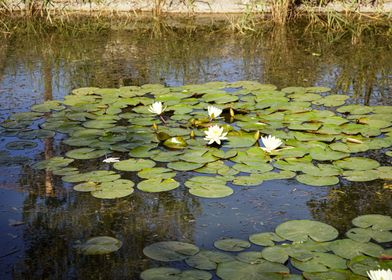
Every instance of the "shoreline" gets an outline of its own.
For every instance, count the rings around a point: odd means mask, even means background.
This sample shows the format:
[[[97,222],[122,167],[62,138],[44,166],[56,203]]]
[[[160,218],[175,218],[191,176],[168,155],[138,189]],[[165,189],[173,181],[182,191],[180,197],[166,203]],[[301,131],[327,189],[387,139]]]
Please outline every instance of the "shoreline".
[[[197,16],[208,15],[217,15],[251,13],[271,13],[271,5],[267,4],[252,4],[250,0],[218,0],[194,1],[172,1],[170,5],[167,4],[157,7],[150,1],[146,1],[134,0],[130,1],[124,0],[104,0],[97,2],[92,2],[88,3],[75,0],[65,1],[67,0],[57,0],[42,8],[53,13],[89,13],[93,14],[106,13],[151,13],[159,9],[158,13],[174,15],[193,15]],[[318,6],[298,5],[295,9],[300,12],[326,13],[331,12],[343,12],[373,14],[387,14],[392,13],[392,1],[388,1],[372,5],[364,5],[356,3],[331,2],[324,6]],[[6,8],[0,9],[9,13],[18,12],[24,12],[30,8],[21,1],[5,1]]]

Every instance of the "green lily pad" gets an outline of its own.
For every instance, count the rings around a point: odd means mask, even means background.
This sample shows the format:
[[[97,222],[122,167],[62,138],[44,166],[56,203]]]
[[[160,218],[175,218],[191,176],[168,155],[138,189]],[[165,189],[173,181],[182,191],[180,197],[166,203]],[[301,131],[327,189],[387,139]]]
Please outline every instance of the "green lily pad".
[[[184,139],[182,137],[178,136],[177,137],[173,137],[168,139],[164,141],[163,145],[169,148],[174,149],[184,149],[188,145]]]
[[[180,185],[178,182],[171,178],[166,179],[160,178],[153,178],[155,179],[150,179],[142,181],[137,185],[137,188],[142,191],[147,192],[160,192],[169,191],[175,189]]]
[[[291,220],[293,221],[288,221],[281,224],[275,230],[278,235],[288,240],[295,241],[305,241],[310,238],[318,242],[322,242],[329,241],[334,239],[338,236],[338,232],[335,228],[331,226],[317,221],[305,220]]]
[[[208,183],[210,184],[203,185],[199,185],[191,187],[189,190],[190,193],[196,196],[207,198],[220,198],[225,197],[231,195],[235,191],[229,187],[223,184],[216,184]]]
[[[107,236],[98,236],[100,237],[96,237],[88,239],[85,243],[75,246],[82,254],[87,255],[101,255],[111,253],[117,251],[121,248],[122,244],[123,243],[119,240],[115,238]]]
[[[339,184],[339,179],[337,177],[331,176],[315,176],[307,174],[300,174],[302,175],[297,175],[296,180],[304,184],[314,186],[325,186],[336,185],[338,182]]]
[[[146,270],[142,272],[140,276],[142,280],[208,280],[212,278],[212,276],[209,272],[197,270],[186,270],[182,271],[178,269],[169,267],[159,267],[157,268],[151,268]]]
[[[39,145],[35,142],[29,141],[14,141],[6,144],[6,148],[10,150],[23,150],[32,149],[38,146]]]
[[[282,263],[282,264],[286,262],[287,261],[289,257],[288,253],[286,249],[280,246],[273,246],[265,248],[261,252],[263,257],[264,258],[269,261],[273,262]]]
[[[381,268],[385,268],[383,269],[389,268],[389,270],[392,266],[392,261],[381,261],[375,258],[370,257],[366,256],[357,256],[352,259],[348,262],[348,266],[353,273],[367,277],[368,275],[368,271],[374,270],[378,270]]]
[[[94,182],[98,183],[115,181],[121,177],[120,175],[115,173],[114,171],[98,170],[97,171],[93,171],[85,173],[80,173],[71,175],[67,175],[61,178],[65,182],[73,183],[84,182]]]
[[[148,246],[143,249],[143,253],[148,257],[155,260],[168,262],[171,261],[178,261],[183,260],[198,253],[199,249],[197,246],[187,243],[175,241],[166,241],[154,243]]]
[[[176,161],[174,162],[169,162],[167,166],[172,169],[179,171],[191,171],[200,168],[204,166],[204,163],[196,163],[181,161]]]
[[[276,242],[280,242],[286,240],[277,235],[273,232],[263,232],[265,233],[252,234],[249,238],[250,242],[251,242],[257,245],[264,246],[273,246],[275,245],[274,241]]]
[[[81,183],[74,186],[73,188],[75,191],[84,192],[89,192],[94,191],[98,189],[99,189],[99,185],[97,183],[93,182],[83,182],[85,183]]]
[[[226,262],[219,264],[217,270],[217,274],[221,279],[228,280],[237,280],[241,279],[252,280],[267,280],[284,279],[282,274],[288,274],[289,272],[288,268],[281,264],[266,261],[262,263],[254,264],[250,264],[239,261],[232,261],[230,262]]]
[[[375,230],[371,228],[353,228],[346,232],[346,236],[351,239],[360,242],[368,242],[372,239],[379,243],[390,242],[392,241],[392,232],[389,231]]]
[[[75,149],[68,152],[66,154],[67,157],[75,159],[91,159],[98,158],[103,156],[108,152],[105,150],[97,150],[90,148],[81,148],[79,149]]]
[[[147,168],[143,169],[137,173],[138,177],[146,179],[150,179],[157,178],[165,179],[172,178],[176,176],[176,172],[173,172],[173,170],[167,168],[159,167],[156,167],[152,168]]]
[[[368,170],[365,172],[361,170],[347,170],[349,171],[344,171],[343,174],[344,178],[349,181],[359,182],[363,182],[375,180],[379,178],[379,173],[375,170]]]
[[[132,181],[124,179],[119,179],[114,181],[101,183],[98,190],[95,190],[91,192],[92,196],[102,199],[113,199],[125,197],[133,193],[134,189],[133,188],[134,184]]]
[[[342,160],[336,161],[333,163],[340,168],[344,169],[355,170],[368,170],[376,168],[380,166],[380,164],[376,161],[368,158],[358,157],[351,157]]]
[[[291,264],[298,269],[305,272],[322,272],[327,271],[331,269],[345,269],[347,268],[346,264],[346,260],[338,256],[332,254],[326,253],[313,253],[313,258],[307,261],[302,262],[295,259],[291,259]]]
[[[140,171],[143,169],[147,168],[151,168],[155,166],[156,164],[155,162],[150,160],[144,159],[132,159],[131,157],[131,159],[120,161],[113,164],[113,167],[118,170],[123,171]]]
[[[214,246],[219,249],[224,251],[237,252],[245,250],[245,249],[250,247],[251,245],[248,241],[239,239],[222,239],[214,242]]]
[[[197,254],[186,259],[185,262],[191,267],[203,270],[212,270],[216,269],[218,264],[224,262],[233,261],[234,257],[228,254],[222,252],[210,251],[202,250]]]
[[[374,230],[378,230],[385,231],[392,230],[392,218],[389,216],[374,214],[368,214],[370,215],[365,215],[359,216],[353,219],[352,222],[355,226],[362,228],[370,228]]]
[[[38,162],[33,165],[33,168],[36,169],[40,170],[45,169],[49,171],[52,171],[57,169],[61,169],[68,166],[68,165],[74,161],[74,159],[69,159],[62,157],[52,157],[50,159]]]
[[[336,240],[330,244],[330,249],[337,255],[343,258],[352,259],[357,256],[366,255],[374,257],[380,257],[384,251],[382,247],[376,244],[367,242],[366,243],[362,242],[355,241],[350,239],[343,239],[341,240]]]

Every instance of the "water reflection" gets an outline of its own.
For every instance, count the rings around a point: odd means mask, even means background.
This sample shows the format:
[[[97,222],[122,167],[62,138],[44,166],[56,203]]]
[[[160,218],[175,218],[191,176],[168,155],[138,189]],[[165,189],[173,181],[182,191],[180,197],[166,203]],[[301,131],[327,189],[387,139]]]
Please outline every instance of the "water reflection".
[[[306,187],[292,180],[266,182],[259,188],[236,188],[233,196],[221,200],[199,199],[180,189],[166,194],[149,194],[136,192],[130,197],[112,202],[103,202],[88,195],[73,192],[71,186],[49,172],[36,171],[27,165],[20,169],[0,167],[3,176],[1,185],[23,192],[23,203],[16,205],[20,212],[20,219],[24,224],[14,230],[2,223],[1,227],[6,233],[17,232],[17,237],[9,240],[18,246],[17,259],[10,260],[14,279],[68,278],[83,279],[97,278],[104,279],[138,279],[138,273],[152,264],[142,254],[143,247],[153,242],[163,240],[181,240],[195,243],[211,249],[213,240],[223,236],[245,238],[251,233],[272,230],[278,224],[287,219],[312,218],[334,225],[343,232],[348,228],[353,217],[367,213],[391,214],[391,191],[381,182],[344,184],[335,189]],[[302,34],[301,30],[288,30],[276,29],[256,37],[238,37],[232,34],[193,32],[189,33],[157,32],[152,36],[136,32],[118,32],[80,37],[69,37],[57,34],[8,39],[0,47],[0,101],[2,118],[15,111],[26,110],[33,104],[48,100],[61,98],[74,88],[85,86],[113,87],[154,83],[177,85],[218,80],[257,80],[282,87],[295,85],[300,86],[324,85],[332,87],[336,92],[353,96],[352,102],[367,104],[392,104],[391,91],[392,56],[389,42],[377,37],[365,38],[353,47],[349,38],[330,43],[322,34]],[[111,235],[124,241],[123,248],[117,253],[102,257],[82,257],[73,248],[74,242],[98,235]],[[64,153],[67,148],[56,139],[44,140],[29,156],[40,160]],[[84,169],[101,167],[101,162],[91,162]],[[1,279],[10,278],[10,269],[2,271]],[[7,139],[0,144],[3,150]]]

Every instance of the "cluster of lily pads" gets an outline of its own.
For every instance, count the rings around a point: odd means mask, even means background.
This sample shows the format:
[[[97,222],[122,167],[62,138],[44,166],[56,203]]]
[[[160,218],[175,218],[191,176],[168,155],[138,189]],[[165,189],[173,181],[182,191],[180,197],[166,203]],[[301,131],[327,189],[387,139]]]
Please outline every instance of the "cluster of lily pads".
[[[392,166],[381,166],[378,161],[357,154],[371,150],[383,150],[387,156],[392,156],[392,152],[387,150],[392,144],[392,106],[380,106],[344,105],[349,96],[333,94],[325,87],[289,87],[278,90],[276,86],[250,81],[242,81],[232,83],[220,82],[172,87],[154,84],[116,88],[77,88],[62,101],[49,101],[31,107],[32,111],[14,114],[2,124],[1,136],[18,136],[20,140],[7,143],[6,148],[10,150],[34,149],[37,145],[34,139],[52,138],[56,133],[64,136],[62,142],[69,151],[35,164],[33,168],[44,169],[62,177],[64,182],[77,183],[73,188],[78,191],[89,192],[95,197],[109,199],[127,196],[133,192],[136,184],[139,191],[150,192],[170,191],[181,186],[175,177],[182,172],[193,172],[191,177],[184,184],[191,194],[202,197],[213,198],[225,197],[233,193],[231,185],[246,186],[259,186],[266,180],[294,178],[301,183],[314,186],[325,186],[338,184],[340,179],[352,181],[388,180],[392,179]],[[99,160],[103,169],[90,171],[78,170],[77,162],[87,160]],[[136,173],[141,182],[134,182],[128,178]],[[4,155],[11,159],[12,155],[3,150]]]
[[[148,257],[161,263],[166,263],[173,266],[184,260],[189,269],[182,270],[168,266],[149,268],[141,273],[141,280],[178,280],[182,279],[205,280],[211,279],[214,272],[221,279],[227,280],[300,279],[316,280],[331,279],[337,280],[352,279],[367,279],[368,272],[381,269],[392,269],[392,248],[384,249],[379,243],[387,244],[392,241],[392,217],[373,214],[356,217],[352,222],[355,227],[346,232],[346,238],[338,239],[338,232],[334,227],[321,222],[309,220],[293,220],[285,222],[277,226],[274,232],[263,232],[250,235],[248,240],[228,238],[215,241],[214,246],[217,250],[206,250],[189,243],[174,241],[166,241],[154,243],[144,248],[143,253]],[[121,247],[121,241],[111,237],[94,237],[85,243],[76,246],[85,255],[104,254],[116,251]],[[388,277],[392,277],[390,271]],[[259,246],[263,247],[255,250]]]

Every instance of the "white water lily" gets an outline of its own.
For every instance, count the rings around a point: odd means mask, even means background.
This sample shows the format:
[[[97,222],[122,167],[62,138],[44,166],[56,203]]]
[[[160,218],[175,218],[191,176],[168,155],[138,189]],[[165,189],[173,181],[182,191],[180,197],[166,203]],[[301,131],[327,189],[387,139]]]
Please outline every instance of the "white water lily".
[[[371,280],[392,280],[392,273],[391,269],[385,270],[381,269],[379,270],[372,270],[367,272],[367,274]]]
[[[214,106],[208,106],[208,114],[210,118],[211,119],[218,118],[222,112],[222,109],[218,108]]]
[[[268,137],[261,137],[261,139],[265,147],[261,147],[263,150],[269,153],[281,146],[283,143],[280,139],[270,135],[266,136]]]
[[[224,136],[228,135],[227,134],[227,132],[223,132],[223,127],[217,126],[219,125],[213,125],[215,126],[210,126],[207,131],[204,132],[206,135],[204,139],[205,140],[209,141],[208,144],[209,145],[215,142],[220,145],[221,144],[221,140],[225,140],[228,138]]]
[[[102,161],[105,163],[115,163],[120,161],[119,158],[114,157],[110,157],[105,159]]]
[[[162,102],[155,102],[151,105],[150,105],[148,110],[152,113],[159,115],[160,115],[165,111],[166,107],[163,108],[163,106]]]

